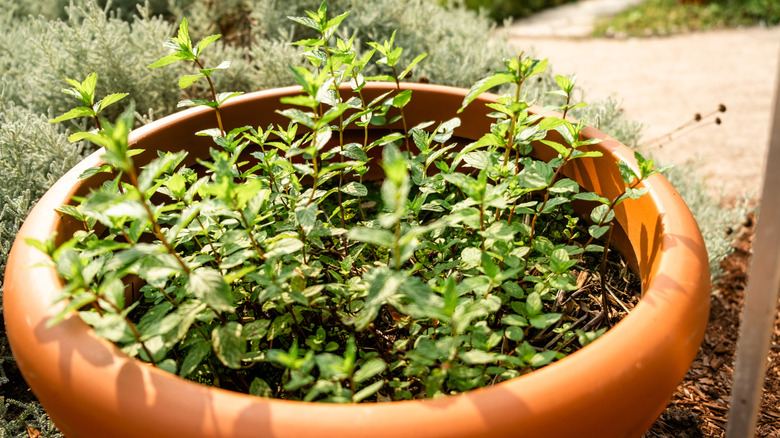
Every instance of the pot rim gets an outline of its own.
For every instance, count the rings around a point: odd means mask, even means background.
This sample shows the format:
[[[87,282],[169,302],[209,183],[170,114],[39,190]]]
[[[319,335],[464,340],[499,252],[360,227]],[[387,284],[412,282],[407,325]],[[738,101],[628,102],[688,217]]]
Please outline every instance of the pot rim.
[[[665,231],[651,263],[641,266],[645,295],[630,314],[596,341],[563,359],[533,372],[499,384],[437,399],[339,405],[261,398],[199,384],[150,366],[125,355],[114,344],[99,338],[75,314],[51,329],[42,330],[41,326],[60,306],[52,307],[32,317],[6,317],[9,337],[21,368],[34,359],[17,354],[30,336],[21,334],[23,329],[51,344],[54,335],[71,336],[77,331],[85,332],[106,351],[74,351],[70,354],[87,355],[86,360],[61,359],[82,365],[97,357],[99,375],[118,380],[123,374],[136,376],[135,382],[163,382],[180,393],[210,399],[215,417],[226,416],[238,424],[237,410],[268,419],[270,432],[294,436],[303,434],[302,429],[288,427],[304,418],[317,417],[316,424],[325,429],[351,418],[350,427],[360,432],[360,425],[371,423],[396,436],[401,431],[441,433],[421,420],[412,420],[400,426],[397,420],[424,411],[431,420],[446,421],[443,413],[469,419],[469,424],[463,423],[457,434],[483,433],[487,423],[498,423],[504,432],[515,430],[516,424],[503,417],[512,412],[536,414],[542,417],[524,425],[526,431],[555,429],[555,411],[572,404],[571,400],[588,396],[603,401],[613,400],[613,396],[601,393],[603,389],[628,383],[632,372],[663,363],[649,356],[657,349],[685,358],[672,367],[678,383],[684,375],[703,336],[709,304],[709,266],[704,243],[695,221],[679,195],[660,174],[645,181],[647,200],[657,207],[657,225]],[[37,288],[47,284],[56,289],[61,285],[52,267],[22,275],[21,270],[47,260],[46,256],[23,242],[27,236],[45,240],[60,222],[52,207],[62,205],[63,195],[73,192],[73,182],[81,172],[99,163],[100,149],[85,159],[59,180],[39,202],[21,228],[9,256],[6,278],[6,309],[21,309],[26,274],[34,276]],[[130,138],[132,143],[152,133],[161,126],[182,121],[212,111],[202,106],[167,116],[133,131]],[[603,139],[597,147],[624,161],[635,163],[632,152],[614,139],[589,126],[583,132],[583,136]],[[237,107],[259,99],[275,99],[301,90],[295,86],[248,93],[230,100],[224,108]],[[427,84],[401,84],[415,92],[443,93],[464,96],[467,89]],[[684,322],[685,351],[667,344],[679,338],[669,334],[663,325],[689,317],[692,322]],[[578,382],[593,380],[600,374],[614,374],[620,384],[579,386]],[[566,421],[580,421],[580,427],[600,423],[600,419],[591,419],[581,410],[580,416]],[[215,420],[206,420],[207,429],[222,434],[226,429]],[[483,93],[470,107],[480,106],[496,96]],[[149,406],[151,395],[143,389],[139,401]],[[369,84],[370,89],[394,89],[395,85]],[[532,113],[541,111],[540,107],[532,107]],[[684,288],[693,285],[693,293]],[[37,379],[24,374],[28,381]],[[634,388],[641,392],[650,388]],[[508,411],[505,404],[515,406]],[[537,404],[542,399],[546,407]]]

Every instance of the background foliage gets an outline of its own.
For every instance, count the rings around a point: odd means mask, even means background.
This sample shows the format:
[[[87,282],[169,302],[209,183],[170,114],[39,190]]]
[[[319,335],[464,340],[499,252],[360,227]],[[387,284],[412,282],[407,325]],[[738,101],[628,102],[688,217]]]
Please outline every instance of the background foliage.
[[[286,66],[302,64],[289,40],[302,37],[286,17],[316,8],[321,0],[228,0],[217,2],[205,0],[152,0],[139,9],[137,0],[119,0],[105,7],[105,0],[43,0],[32,2],[17,0],[0,0],[0,29],[6,30],[0,44],[0,182],[0,279],[4,273],[8,250],[21,222],[46,188],[90,151],[87,145],[67,143],[68,127],[64,124],[51,125],[46,121],[70,107],[69,97],[61,92],[65,77],[82,78],[96,70],[100,75],[98,94],[126,92],[135,98],[139,121],[146,122],[175,111],[175,104],[183,97],[175,84],[185,66],[151,70],[145,67],[164,53],[161,42],[174,33],[176,23],[186,14],[195,40],[212,33],[222,33],[227,44],[215,44],[211,56],[233,60],[228,76],[224,74],[217,85],[222,90],[249,91],[291,84]],[[499,66],[504,57],[517,55],[501,35],[490,40],[496,24],[485,12],[475,13],[456,1],[444,7],[436,0],[331,0],[328,5],[333,12],[352,10],[350,20],[342,30],[345,35],[355,34],[356,42],[388,39],[393,29],[398,29],[396,40],[410,59],[422,52],[430,54],[424,65],[414,72],[414,80],[425,78],[434,83],[467,86]],[[744,210],[719,209],[718,201],[707,196],[703,184],[690,178],[691,170],[681,169],[668,175],[695,213],[705,236],[714,268],[730,250],[730,238],[724,230],[737,225]],[[27,437],[25,422],[41,430],[48,437],[57,435],[38,405],[11,388],[16,373],[1,323],[0,328],[0,437]],[[590,105],[575,114],[634,148],[641,140],[641,125],[624,119],[615,100]],[[554,82],[549,75],[537,83],[530,96],[543,104]],[[742,0],[757,4],[778,5],[774,0]]]
[[[462,3],[468,8],[475,11],[484,11],[493,19],[498,22],[502,22],[507,19],[514,19],[526,17],[536,12],[564,4],[573,2],[578,0],[463,0]],[[442,0],[441,4],[446,4],[446,0]]]
[[[729,27],[747,26],[761,24],[769,26],[780,23],[780,3],[776,0],[714,0],[685,3],[679,0],[647,0],[639,5],[629,8],[612,18],[601,20],[596,26],[594,34],[598,36],[660,36],[700,30],[708,30]]]

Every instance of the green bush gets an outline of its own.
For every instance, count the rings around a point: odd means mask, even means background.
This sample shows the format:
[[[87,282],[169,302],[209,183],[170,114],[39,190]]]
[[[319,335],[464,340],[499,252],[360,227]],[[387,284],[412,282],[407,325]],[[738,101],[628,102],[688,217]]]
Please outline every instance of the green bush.
[[[776,0],[715,0],[699,3],[682,3],[678,0],[646,0],[645,2],[630,8],[611,18],[604,19],[597,23],[594,34],[598,36],[641,36],[668,35],[700,30],[757,25],[755,24],[774,25],[780,23],[780,3]]]
[[[462,0],[467,8],[477,11],[484,11],[493,19],[498,22],[502,22],[507,19],[514,19],[526,17],[542,10],[577,1],[578,0]],[[446,0],[442,0],[442,4],[446,3]]]

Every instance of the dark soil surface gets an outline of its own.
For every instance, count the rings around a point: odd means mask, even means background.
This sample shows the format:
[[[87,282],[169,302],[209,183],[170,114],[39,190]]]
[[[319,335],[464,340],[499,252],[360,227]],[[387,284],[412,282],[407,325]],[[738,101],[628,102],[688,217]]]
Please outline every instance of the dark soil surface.
[[[725,433],[730,392],[732,386],[736,344],[739,332],[739,324],[756,221],[752,216],[747,218],[737,240],[734,253],[721,263],[725,273],[717,287],[719,292],[712,295],[710,317],[706,334],[698,355],[683,382],[677,389],[667,409],[646,434],[645,438],[665,437],[674,438],[723,437]],[[780,321],[776,320],[772,347],[769,355],[767,374],[758,424],[757,437],[780,437]]]

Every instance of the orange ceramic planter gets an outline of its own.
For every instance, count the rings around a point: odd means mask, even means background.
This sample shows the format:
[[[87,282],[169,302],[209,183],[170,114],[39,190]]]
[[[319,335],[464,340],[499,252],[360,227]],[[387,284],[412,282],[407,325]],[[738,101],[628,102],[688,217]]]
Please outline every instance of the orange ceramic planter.
[[[24,377],[59,428],[68,438],[213,437],[488,437],[513,436],[542,437],[639,437],[653,423],[686,373],[703,338],[709,306],[709,268],[703,240],[692,215],[676,191],[658,174],[645,182],[650,192],[640,200],[623,203],[617,211],[621,248],[642,278],[644,296],[631,314],[594,343],[564,359],[532,373],[498,385],[440,399],[353,405],[332,405],[264,399],[199,385],[159,370],[127,356],[96,334],[75,315],[53,328],[45,328],[46,321],[59,310],[50,304],[61,285],[52,267],[35,267],[48,258],[22,240],[28,236],[43,240],[55,232],[65,235],[75,228],[56,214],[53,208],[68,202],[74,193],[87,191],[86,183],[77,181],[78,174],[100,162],[100,152],[91,155],[57,182],[34,208],[22,227],[9,257],[5,280],[5,321],[10,344]],[[213,122],[213,114],[203,108],[180,112],[132,132],[132,140],[150,156],[155,149],[188,149],[192,156],[206,156],[210,139],[191,135]],[[581,162],[566,170],[584,187],[614,197],[622,184],[615,160],[633,161],[632,151],[596,129],[587,128],[583,135],[604,140],[591,148],[603,151],[605,157]],[[426,120],[446,120],[454,116],[467,90],[410,83],[415,95],[406,110],[411,126]],[[275,112],[282,96],[298,94],[298,87],[252,93],[229,101],[224,118],[236,126],[247,124],[264,126],[282,121]],[[483,103],[496,97],[484,94],[461,115],[462,123],[455,135],[465,140],[478,138],[490,126]],[[364,90],[369,99],[389,89],[379,83]],[[544,145],[536,147],[539,156],[552,152]]]

